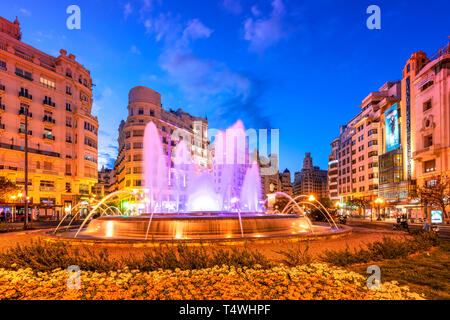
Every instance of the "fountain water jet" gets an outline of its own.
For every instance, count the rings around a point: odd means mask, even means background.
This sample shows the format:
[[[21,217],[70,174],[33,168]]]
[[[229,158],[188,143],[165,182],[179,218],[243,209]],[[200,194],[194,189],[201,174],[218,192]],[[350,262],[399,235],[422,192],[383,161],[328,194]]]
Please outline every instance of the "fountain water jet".
[[[212,239],[290,236],[313,232],[313,230],[328,230],[327,227],[313,226],[305,215],[266,214],[263,210],[260,175],[258,164],[250,162],[247,137],[243,123],[239,121],[231,127],[218,133],[214,142],[213,162],[207,167],[203,167],[192,160],[190,142],[180,139],[174,151],[167,156],[163,153],[162,140],[156,126],[152,121],[147,124],[144,134],[144,160],[145,198],[139,199],[146,209],[147,213],[131,216],[102,216],[91,221],[87,229],[81,233],[84,238],[133,239],[148,240],[150,235],[153,240],[196,239]],[[98,203],[91,211],[75,235],[76,238],[87,222],[100,207]],[[117,192],[106,197],[102,202],[117,194]],[[300,207],[296,204],[302,214]]]

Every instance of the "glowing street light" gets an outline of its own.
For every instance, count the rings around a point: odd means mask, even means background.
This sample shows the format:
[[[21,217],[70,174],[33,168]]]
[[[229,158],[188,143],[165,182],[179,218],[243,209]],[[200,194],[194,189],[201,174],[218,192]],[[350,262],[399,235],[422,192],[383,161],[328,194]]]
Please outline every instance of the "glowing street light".
[[[14,195],[10,197],[13,201],[14,200],[16,199],[16,196]]]
[[[316,197],[315,199],[314,195],[311,194],[308,199],[308,201],[312,202],[316,200]]]
[[[377,197],[375,201],[376,204],[382,204],[384,201],[382,198],[378,197]]]
[[[378,216],[377,220],[379,221],[381,220],[380,211],[380,205],[385,202],[384,201],[382,198],[378,197],[374,201],[377,206]],[[371,221],[372,219],[372,214],[371,216]]]

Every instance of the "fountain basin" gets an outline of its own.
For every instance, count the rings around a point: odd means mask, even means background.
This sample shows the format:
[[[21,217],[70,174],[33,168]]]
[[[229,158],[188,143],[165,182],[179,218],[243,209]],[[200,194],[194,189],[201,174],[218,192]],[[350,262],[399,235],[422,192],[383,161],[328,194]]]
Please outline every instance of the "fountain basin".
[[[154,214],[152,220],[148,234],[148,240],[215,239],[245,238],[272,237],[277,236],[298,235],[312,233],[313,227],[307,217],[296,215],[278,215],[255,213],[241,214],[242,233],[238,214],[198,212],[186,214]],[[145,239],[150,216],[145,214],[137,216],[104,216],[91,221],[86,229],[80,233],[79,238],[104,239]],[[327,227],[320,227],[314,226],[314,232],[319,228],[330,229]]]

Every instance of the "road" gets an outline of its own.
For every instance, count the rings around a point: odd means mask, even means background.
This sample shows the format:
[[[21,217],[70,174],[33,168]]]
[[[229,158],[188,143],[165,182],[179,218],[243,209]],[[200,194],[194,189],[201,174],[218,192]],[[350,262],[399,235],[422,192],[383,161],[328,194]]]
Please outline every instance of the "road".
[[[361,229],[380,230],[380,231],[385,230],[393,230],[393,222],[376,221],[372,221],[359,219],[354,219],[350,218],[346,224],[357,229]],[[439,236],[441,239],[450,240],[450,225],[439,225]],[[423,224],[409,224],[410,231],[421,229],[423,228]],[[401,230],[396,232],[402,232]]]

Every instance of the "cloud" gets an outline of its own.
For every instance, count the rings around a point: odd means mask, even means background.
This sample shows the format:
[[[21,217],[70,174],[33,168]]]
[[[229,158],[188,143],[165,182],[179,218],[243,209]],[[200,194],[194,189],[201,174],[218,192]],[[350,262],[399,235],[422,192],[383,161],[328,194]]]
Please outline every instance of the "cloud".
[[[187,104],[181,107],[200,116],[207,114],[209,119],[214,121],[216,125],[228,125],[243,117],[247,125],[255,126],[262,125],[265,129],[268,125],[268,120],[261,116],[261,110],[257,102],[262,93],[257,79],[240,72],[230,69],[226,64],[213,59],[201,58],[194,53],[193,46],[195,41],[209,38],[213,32],[198,19],[193,19],[183,23],[180,17],[165,13],[153,18],[148,18],[144,24],[148,33],[154,36],[155,40],[164,44],[163,49],[158,60],[159,65],[166,74],[169,83],[175,84],[185,96]]]
[[[104,90],[96,94],[92,107],[92,114],[96,116],[99,114],[102,109],[104,109],[105,105],[107,105],[109,100],[113,97],[114,93],[114,92],[110,87],[106,87]]]
[[[244,39],[250,42],[250,50],[255,51],[261,51],[277,43],[282,38],[286,36],[283,30],[283,18],[285,14],[285,8],[282,0],[273,0],[271,4],[272,10],[269,16],[265,19],[261,18],[261,19],[248,18],[244,23]],[[252,11],[255,16],[258,16],[259,11],[252,8]]]
[[[20,13],[21,13],[27,16],[31,16],[31,12],[28,10],[24,8],[21,8],[19,9]]]
[[[171,13],[161,13],[155,18],[149,18],[144,21],[144,25],[147,33],[152,34],[155,36],[156,41],[160,42],[163,38],[168,42],[174,41],[179,34],[181,30],[181,26],[179,22],[179,17],[173,17]]]
[[[242,13],[242,7],[241,0],[223,0],[222,5],[225,9],[227,11],[233,14],[238,15],[241,13]]]
[[[261,13],[257,6],[255,5],[251,7],[251,11],[254,16],[260,16],[261,14]]]
[[[124,5],[123,15],[124,13],[125,20],[133,11],[133,7],[132,9],[131,2],[130,4],[129,2]]]
[[[130,52],[134,54],[141,55],[141,51],[134,45],[132,45],[130,49]]]
[[[202,38],[209,38],[212,32],[212,30],[206,27],[202,22],[197,19],[192,19],[194,20],[189,21],[187,27],[184,29],[183,34],[183,39],[186,41],[191,41]]]

